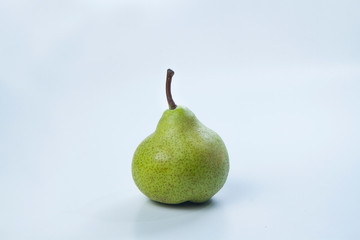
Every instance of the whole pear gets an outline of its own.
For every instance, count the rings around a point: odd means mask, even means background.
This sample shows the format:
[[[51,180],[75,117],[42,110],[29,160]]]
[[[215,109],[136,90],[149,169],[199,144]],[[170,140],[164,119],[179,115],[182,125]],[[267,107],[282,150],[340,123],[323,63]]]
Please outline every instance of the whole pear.
[[[154,133],[147,137],[137,148],[133,156],[132,169],[132,175],[135,182],[140,191],[149,198],[155,201],[168,204],[177,204],[188,201],[198,203],[207,201],[221,189],[226,181],[229,170],[229,162],[228,153],[224,143],[218,134],[203,125],[189,109],[183,106],[177,106],[172,99],[170,88],[171,82],[174,72],[169,68],[167,72],[166,91],[169,108],[163,114]]]

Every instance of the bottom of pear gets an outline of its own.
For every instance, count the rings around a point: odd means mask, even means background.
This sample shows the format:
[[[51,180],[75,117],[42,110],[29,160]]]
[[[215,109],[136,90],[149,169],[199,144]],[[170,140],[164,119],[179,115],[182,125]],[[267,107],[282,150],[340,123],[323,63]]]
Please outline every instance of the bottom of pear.
[[[192,200],[176,201],[172,202],[164,201],[160,201],[151,199],[149,199],[155,203],[159,204],[172,205],[202,205],[207,203],[211,201],[211,197],[210,199],[202,200]]]

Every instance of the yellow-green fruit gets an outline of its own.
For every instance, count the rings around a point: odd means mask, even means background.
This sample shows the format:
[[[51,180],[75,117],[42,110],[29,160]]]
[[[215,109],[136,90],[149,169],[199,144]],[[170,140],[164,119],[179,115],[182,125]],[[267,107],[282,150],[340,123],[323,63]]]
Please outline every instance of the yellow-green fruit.
[[[213,131],[202,124],[188,108],[176,105],[172,98],[170,88],[172,77],[175,73],[169,68],[167,72],[166,93],[170,109],[165,111],[158,124],[155,132],[146,138],[137,148],[134,154],[132,165],[132,172],[133,178],[140,191],[152,200],[169,204],[176,204],[188,201],[198,203],[207,201],[221,189],[225,182],[229,171],[229,162],[227,150],[221,138]]]
[[[188,201],[199,203],[207,201],[222,188],[226,180],[229,169],[228,153],[222,139],[213,131],[203,125],[190,110],[185,107],[178,106],[173,110],[166,110],[159,122],[155,132],[149,136],[140,144],[136,150],[133,158],[132,169],[133,178],[140,191],[152,200],[164,203],[172,204],[176,204]]]

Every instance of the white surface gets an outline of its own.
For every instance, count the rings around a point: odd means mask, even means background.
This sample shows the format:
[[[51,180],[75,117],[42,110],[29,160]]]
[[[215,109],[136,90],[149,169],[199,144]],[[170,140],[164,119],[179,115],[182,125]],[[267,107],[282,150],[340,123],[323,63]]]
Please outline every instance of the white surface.
[[[359,173],[360,161],[360,31],[359,1],[171,1],[47,1],[20,1],[0,2],[0,239],[205,239],[360,239],[360,178]],[[131,159],[136,146],[153,131],[167,105],[165,98],[165,73],[168,66],[174,69],[173,95],[176,103],[188,106],[204,124],[218,132],[228,146],[231,168],[226,186],[206,205],[163,206],[149,201],[138,191],[131,177]]]

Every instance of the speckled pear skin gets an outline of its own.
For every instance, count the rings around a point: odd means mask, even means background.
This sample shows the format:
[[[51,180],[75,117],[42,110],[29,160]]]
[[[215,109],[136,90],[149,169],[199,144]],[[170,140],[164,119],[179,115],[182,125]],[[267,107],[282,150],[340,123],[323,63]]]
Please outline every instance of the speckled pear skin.
[[[155,201],[168,204],[177,204],[188,201],[196,203],[206,202],[222,188],[226,180],[229,170],[228,152],[221,138],[212,130],[204,126],[188,108],[180,106],[173,110],[166,110],[160,120],[154,133],[147,137],[137,148],[134,154],[132,165],[132,172],[133,178],[139,190],[149,198]]]

